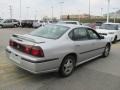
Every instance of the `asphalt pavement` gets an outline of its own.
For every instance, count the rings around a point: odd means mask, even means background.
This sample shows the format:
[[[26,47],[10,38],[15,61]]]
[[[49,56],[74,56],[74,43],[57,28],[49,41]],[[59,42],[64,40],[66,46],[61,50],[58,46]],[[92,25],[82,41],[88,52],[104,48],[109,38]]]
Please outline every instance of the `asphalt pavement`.
[[[33,31],[33,29],[25,28],[10,28],[8,29],[0,29],[0,90],[120,90],[120,42],[117,43],[112,45],[112,49],[109,57],[105,58],[98,58],[94,60],[84,64],[78,67],[75,71],[70,77],[64,78],[60,78],[58,74],[56,73],[51,73],[41,74],[35,75],[28,72],[17,67],[10,62],[9,61],[6,57],[5,54],[5,48],[8,44],[9,39],[11,35],[15,33],[20,34],[24,34]]]

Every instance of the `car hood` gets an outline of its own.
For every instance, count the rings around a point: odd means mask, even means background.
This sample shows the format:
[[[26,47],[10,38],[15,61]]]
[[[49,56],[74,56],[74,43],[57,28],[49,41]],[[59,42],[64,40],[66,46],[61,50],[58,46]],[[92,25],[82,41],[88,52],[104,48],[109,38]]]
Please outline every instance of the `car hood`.
[[[101,29],[97,29],[95,30],[99,33],[105,33],[116,32],[116,30],[111,30]]]

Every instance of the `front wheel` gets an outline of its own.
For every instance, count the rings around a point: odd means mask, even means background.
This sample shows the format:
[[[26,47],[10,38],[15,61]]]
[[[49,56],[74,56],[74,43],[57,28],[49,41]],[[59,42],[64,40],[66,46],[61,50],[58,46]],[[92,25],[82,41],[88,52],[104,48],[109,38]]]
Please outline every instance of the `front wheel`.
[[[110,50],[110,45],[108,43],[105,48],[104,52],[102,56],[105,57],[109,56]]]
[[[70,75],[71,75],[74,70],[75,66],[75,57],[71,55],[66,57],[65,57],[60,67],[59,72],[62,77],[66,77]]]
[[[0,24],[0,28],[3,28],[2,24],[1,26]]]

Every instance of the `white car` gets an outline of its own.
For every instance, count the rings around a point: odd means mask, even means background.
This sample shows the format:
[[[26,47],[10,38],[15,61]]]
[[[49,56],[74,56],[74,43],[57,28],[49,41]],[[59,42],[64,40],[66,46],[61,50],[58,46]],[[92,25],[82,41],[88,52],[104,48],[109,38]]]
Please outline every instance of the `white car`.
[[[70,24],[77,25],[81,25],[79,21],[59,21],[58,24]]]
[[[7,27],[19,27],[20,23],[18,20],[14,19],[3,19],[5,20],[1,20],[0,23],[0,28]]]
[[[118,40],[120,40],[120,24],[118,23],[104,23],[104,25],[103,23],[101,27],[100,25],[100,29],[96,29],[97,32],[101,35],[102,35],[112,42],[114,42],[114,43]]]
[[[33,22],[33,28],[38,28],[45,25],[45,23],[46,22],[37,20]]]
[[[23,35],[13,35],[10,40],[9,45],[6,50],[7,56],[13,63],[22,68],[33,73],[38,74],[36,73],[41,73],[55,71],[59,71],[60,75],[65,76],[69,76],[74,71],[75,67],[81,64],[89,61],[96,58],[97,57],[102,56],[107,57],[109,54],[111,46],[111,43],[105,40],[103,36],[99,36],[99,34],[91,28],[78,25],[56,24],[51,24],[49,25],[45,25],[44,27],[40,27],[40,28],[30,33]]]

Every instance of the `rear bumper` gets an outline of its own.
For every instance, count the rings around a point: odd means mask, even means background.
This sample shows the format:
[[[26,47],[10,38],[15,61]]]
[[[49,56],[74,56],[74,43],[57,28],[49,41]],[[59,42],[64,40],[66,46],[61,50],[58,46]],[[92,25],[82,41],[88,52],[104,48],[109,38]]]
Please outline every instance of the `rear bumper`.
[[[48,59],[32,58],[31,57],[27,58],[29,56],[25,57],[25,55],[23,55],[18,51],[15,50],[10,47],[7,47],[6,52],[7,57],[11,62],[19,67],[28,71],[34,74],[43,73],[47,72],[56,71],[58,70],[60,64],[60,60],[58,58]],[[11,54],[14,55],[16,55],[14,56],[18,58],[12,58],[11,58]],[[17,60],[15,59],[19,59]],[[19,60],[19,62],[17,61]]]

